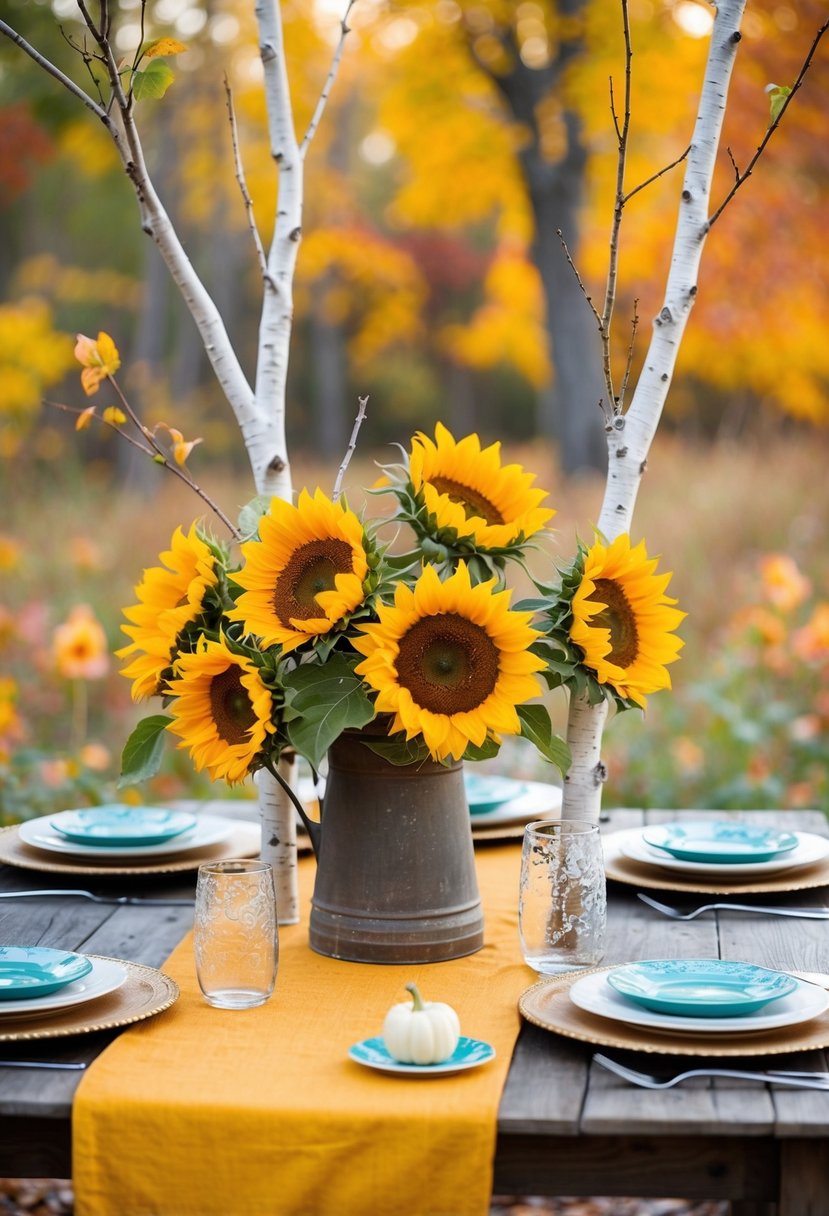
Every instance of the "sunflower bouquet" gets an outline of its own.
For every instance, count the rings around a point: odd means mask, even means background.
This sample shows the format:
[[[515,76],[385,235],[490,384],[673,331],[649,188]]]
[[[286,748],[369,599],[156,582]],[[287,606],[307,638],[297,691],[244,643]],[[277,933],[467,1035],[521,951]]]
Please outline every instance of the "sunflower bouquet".
[[[315,771],[341,732],[377,723],[366,743],[395,764],[487,759],[497,754],[504,735],[522,735],[564,772],[570,756],[540,698],[546,689],[564,685],[626,708],[670,683],[664,666],[676,658],[681,643],[671,632],[682,616],[664,593],[670,575],[655,576],[656,562],[626,538],[580,551],[555,587],[536,583],[538,595],[513,606],[505,575],[510,561],[526,570],[525,557],[555,514],[532,475],[516,464],[503,464],[498,442],[484,448],[474,433],[458,441],[439,423],[433,438],[418,432],[399,464],[389,465],[372,493],[391,495],[396,508],[371,520],[351,511],[345,499],[303,489],[295,502],[257,500],[242,512],[237,556],[197,524],[176,532],[158,567],[146,570],[122,628],[130,642],[119,651],[136,700],[160,695],[166,712],[142,720],[125,747],[122,781],[142,780],[156,771],[169,733],[210,778],[236,784],[263,767],[275,775],[282,753],[302,755]],[[404,524],[415,544],[404,552],[394,550]]]

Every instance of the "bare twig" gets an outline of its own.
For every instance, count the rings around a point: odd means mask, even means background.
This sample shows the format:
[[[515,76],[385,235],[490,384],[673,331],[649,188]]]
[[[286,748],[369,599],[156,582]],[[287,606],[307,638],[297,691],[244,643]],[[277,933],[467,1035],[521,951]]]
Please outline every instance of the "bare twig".
[[[263,245],[256,224],[251,197],[247,187],[242,163],[238,138],[238,131],[231,88],[226,73],[224,81],[231,134],[232,145],[236,178],[241,192],[261,272],[264,279],[270,280],[267,267],[267,261]]]
[[[36,64],[53,77],[77,98],[101,120],[109,126],[107,111],[95,102],[86,92],[46,58],[4,21],[0,19],[0,33],[8,38],[33,60]]]
[[[735,158],[729,145],[726,149],[727,154],[734,170],[735,179],[739,184],[740,176],[740,171]]]
[[[328,74],[307,129],[299,147],[300,160],[304,160],[308,148],[315,134],[322,116],[332,87],[337,75],[346,39],[351,29],[347,23],[350,12],[356,0],[348,0],[346,10],[341,22],[339,38]]]
[[[342,493],[342,484],[348,466],[355,450],[359,432],[366,415],[366,409],[369,398],[365,396],[358,398],[358,411],[346,451],[335,480],[333,492],[333,502],[338,501]]]
[[[193,479],[187,470],[183,468],[175,461],[171,461],[151,430],[144,426],[113,376],[109,375],[107,379],[116,393],[125,411],[134,425],[147,441],[155,454],[154,459],[172,472],[200,497],[220,519],[235,540],[240,540],[240,534],[222,510]]]
[[[633,197],[638,193],[667,173],[682,163],[688,157],[690,150],[690,144],[679,157],[653,174],[627,193],[622,200],[624,206]]]
[[[619,123],[615,104],[614,85],[612,75],[609,80],[610,109],[618,141],[622,141],[622,132]]]
[[[626,363],[625,369],[619,392],[619,404],[620,410],[623,409],[627,390],[634,352],[635,338],[639,322],[638,305],[639,301],[637,297],[633,303],[633,314],[631,322],[631,331]]]
[[[562,229],[557,229],[556,233],[559,239],[567,261],[573,272],[586,301],[590,307],[599,328],[601,330],[602,319],[593,302],[592,297],[587,291],[586,287],[574,262],[562,233]]]
[[[602,346],[602,362],[609,409],[615,414],[620,413],[620,403],[614,391],[611,361],[611,327],[617,287],[619,251],[619,234],[625,201],[624,179],[630,124],[631,80],[632,49],[629,14],[627,0],[621,3],[625,49],[625,75],[624,108],[621,130],[615,108],[615,102],[611,92],[611,104],[618,145],[615,203],[609,246],[608,271],[604,303],[599,329]]]
[[[707,221],[708,232],[739,189],[751,175],[755,166],[762,155],[772,136],[779,126],[783,116],[800,88],[809,69],[818,47],[829,26],[828,17],[819,28],[806,55],[795,82],[782,104],[779,111],[768,127],[762,140],[742,173],[738,169],[732,158],[736,175],[736,180],[719,205]]]

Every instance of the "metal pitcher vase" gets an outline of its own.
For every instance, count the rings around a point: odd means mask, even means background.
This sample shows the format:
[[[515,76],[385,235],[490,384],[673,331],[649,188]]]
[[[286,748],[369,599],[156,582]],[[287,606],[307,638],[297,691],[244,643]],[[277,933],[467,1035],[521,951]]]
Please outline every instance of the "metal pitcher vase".
[[[330,749],[321,827],[311,835],[318,865],[310,915],[310,945],[313,950],[329,957],[369,963],[406,964],[443,961],[473,953],[483,946],[483,916],[477,881],[469,814],[460,762],[449,767],[430,761],[404,766],[394,765],[365,745],[363,731],[346,731]]]

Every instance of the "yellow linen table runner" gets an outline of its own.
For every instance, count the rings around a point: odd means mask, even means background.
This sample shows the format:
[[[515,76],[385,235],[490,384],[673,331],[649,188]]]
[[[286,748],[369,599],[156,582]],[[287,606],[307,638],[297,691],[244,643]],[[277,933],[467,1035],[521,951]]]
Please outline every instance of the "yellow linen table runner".
[[[485,915],[485,947],[467,958],[429,965],[377,966],[329,959],[311,952],[307,940],[314,861],[299,864],[303,923],[280,928],[280,961],[275,994],[267,1004],[248,1011],[221,1011],[206,1004],[196,982],[191,934],[174,951],[163,969],[181,985],[181,999],[168,1011],[125,1032],[92,1064],[79,1087],[73,1110],[73,1170],[77,1216],[483,1216],[489,1208],[498,1106],[520,1022],[516,998],[535,978],[521,959],[516,920],[521,851],[511,845],[478,850],[476,862]],[[383,1074],[353,1063],[346,1054],[354,1042],[380,1034],[387,1008],[408,998],[403,985],[415,981],[425,1000],[446,1001],[458,1010],[462,1033],[494,1045],[496,1059],[468,1072],[428,1078]]]

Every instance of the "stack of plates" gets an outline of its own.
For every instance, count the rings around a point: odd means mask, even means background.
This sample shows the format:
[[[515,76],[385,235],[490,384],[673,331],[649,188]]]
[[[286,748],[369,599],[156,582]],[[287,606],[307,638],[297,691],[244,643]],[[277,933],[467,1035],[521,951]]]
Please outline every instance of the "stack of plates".
[[[524,992],[519,1000],[519,1010],[528,1021],[571,1039],[623,1049],[675,1055],[726,1057],[772,1055],[829,1045],[829,991],[794,976],[747,963],[715,959],[656,959],[540,981]]]
[[[792,976],[751,964],[717,959],[666,959],[643,961],[584,976],[571,986],[570,999],[578,1008],[610,1020],[680,1034],[718,1034],[743,1033],[787,1027],[814,1018],[829,1008],[829,992]]]
[[[66,1036],[125,1025],[155,1015],[173,1004],[179,994],[178,987],[170,978],[154,968],[115,959],[92,955],[88,956],[54,948],[0,946],[0,1042],[9,1042]]]
[[[829,880],[829,839],[811,833],[795,832],[735,821],[713,820],[679,821],[612,833],[604,838],[606,869],[609,877],[650,887],[719,892],[785,890],[821,885]]]
[[[259,848],[259,825],[208,814],[194,815],[187,811],[160,807],[135,807],[122,804],[109,804],[103,806],[66,811],[30,820],[0,833],[0,860],[26,868],[77,873],[148,873],[195,869],[203,861],[226,855],[255,855]]]

